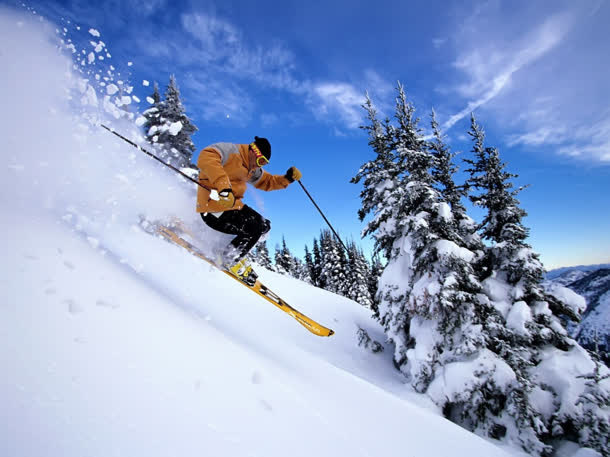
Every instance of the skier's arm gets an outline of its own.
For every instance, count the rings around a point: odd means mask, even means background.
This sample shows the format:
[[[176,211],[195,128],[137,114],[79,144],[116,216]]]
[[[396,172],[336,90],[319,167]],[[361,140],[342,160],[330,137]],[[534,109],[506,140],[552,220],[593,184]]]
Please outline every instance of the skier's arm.
[[[231,183],[222,165],[222,160],[221,153],[213,147],[205,147],[200,153],[197,163],[200,173],[200,178],[206,178],[216,190],[231,189]]]
[[[291,182],[283,175],[273,175],[264,171],[261,169],[259,169],[260,173],[259,177],[257,173],[250,182],[258,189],[266,191],[277,190],[286,188]]]
[[[260,169],[254,175],[251,180],[255,187],[266,191],[274,190],[286,188],[288,185],[296,180],[301,180],[302,174],[296,167],[292,167],[287,170],[286,175],[272,175]]]

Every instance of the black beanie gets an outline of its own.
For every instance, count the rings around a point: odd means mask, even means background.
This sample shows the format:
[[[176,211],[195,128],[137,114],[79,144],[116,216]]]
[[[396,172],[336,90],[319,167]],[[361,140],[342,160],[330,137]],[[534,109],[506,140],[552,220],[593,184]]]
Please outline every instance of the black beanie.
[[[261,138],[257,136],[255,136],[255,140],[254,142],[264,157],[268,160],[270,160],[271,154],[271,147],[269,141],[265,138]]]

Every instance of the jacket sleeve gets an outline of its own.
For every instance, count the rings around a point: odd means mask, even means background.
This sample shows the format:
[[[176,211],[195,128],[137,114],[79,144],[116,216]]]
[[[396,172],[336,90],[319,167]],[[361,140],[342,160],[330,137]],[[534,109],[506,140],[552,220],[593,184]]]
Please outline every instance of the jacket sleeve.
[[[264,171],[263,171],[259,179],[258,179],[253,183],[256,188],[266,191],[277,190],[286,188],[290,183],[286,177],[282,175],[272,175]]]
[[[221,153],[212,147],[205,147],[200,153],[197,161],[197,165],[200,171],[200,178],[207,178],[214,189],[221,190],[231,188],[231,183],[222,165],[221,158]]]

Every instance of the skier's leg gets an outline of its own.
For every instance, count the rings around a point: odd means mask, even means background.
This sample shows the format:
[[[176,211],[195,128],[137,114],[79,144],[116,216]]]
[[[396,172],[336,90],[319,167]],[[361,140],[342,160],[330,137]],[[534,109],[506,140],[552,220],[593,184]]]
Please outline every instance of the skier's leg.
[[[226,211],[218,217],[212,214],[202,215],[204,222],[212,228],[223,233],[234,234],[235,238],[231,242],[227,248],[222,254],[222,265],[247,284],[253,287],[256,282],[258,275],[253,271],[249,262],[246,258],[247,253],[253,248],[263,234],[267,233],[270,229],[270,221],[264,218],[258,213],[246,205],[240,210]]]
[[[245,205],[241,210],[226,211],[218,216],[211,214],[202,214],[202,218],[207,225],[213,229],[223,233],[235,235],[235,237],[227,248],[223,254],[223,259],[230,263],[242,259],[254,246],[262,236],[270,230],[270,221],[263,217],[249,206]]]
[[[253,248],[262,236],[270,231],[270,221],[266,219],[250,207],[245,205],[236,219],[234,223],[240,227],[240,232],[231,243],[234,248],[238,252],[239,258],[245,257],[249,251]]]

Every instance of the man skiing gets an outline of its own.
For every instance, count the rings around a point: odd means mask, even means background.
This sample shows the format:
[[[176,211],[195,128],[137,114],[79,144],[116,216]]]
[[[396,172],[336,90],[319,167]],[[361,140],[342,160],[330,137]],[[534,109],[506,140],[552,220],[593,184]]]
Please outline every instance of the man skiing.
[[[270,222],[250,207],[242,202],[248,182],[263,191],[283,189],[296,180],[300,180],[303,174],[295,167],[289,168],[285,175],[271,175],[263,170],[262,166],[268,164],[271,156],[271,147],[268,139],[256,137],[251,144],[215,143],[201,150],[197,163],[199,170],[199,181],[202,186],[198,186],[197,203],[197,210],[201,215],[204,222],[213,230],[236,236],[221,254],[223,266],[247,284],[252,286],[256,283],[257,276],[246,258],[247,254],[264,234],[270,230]]]

